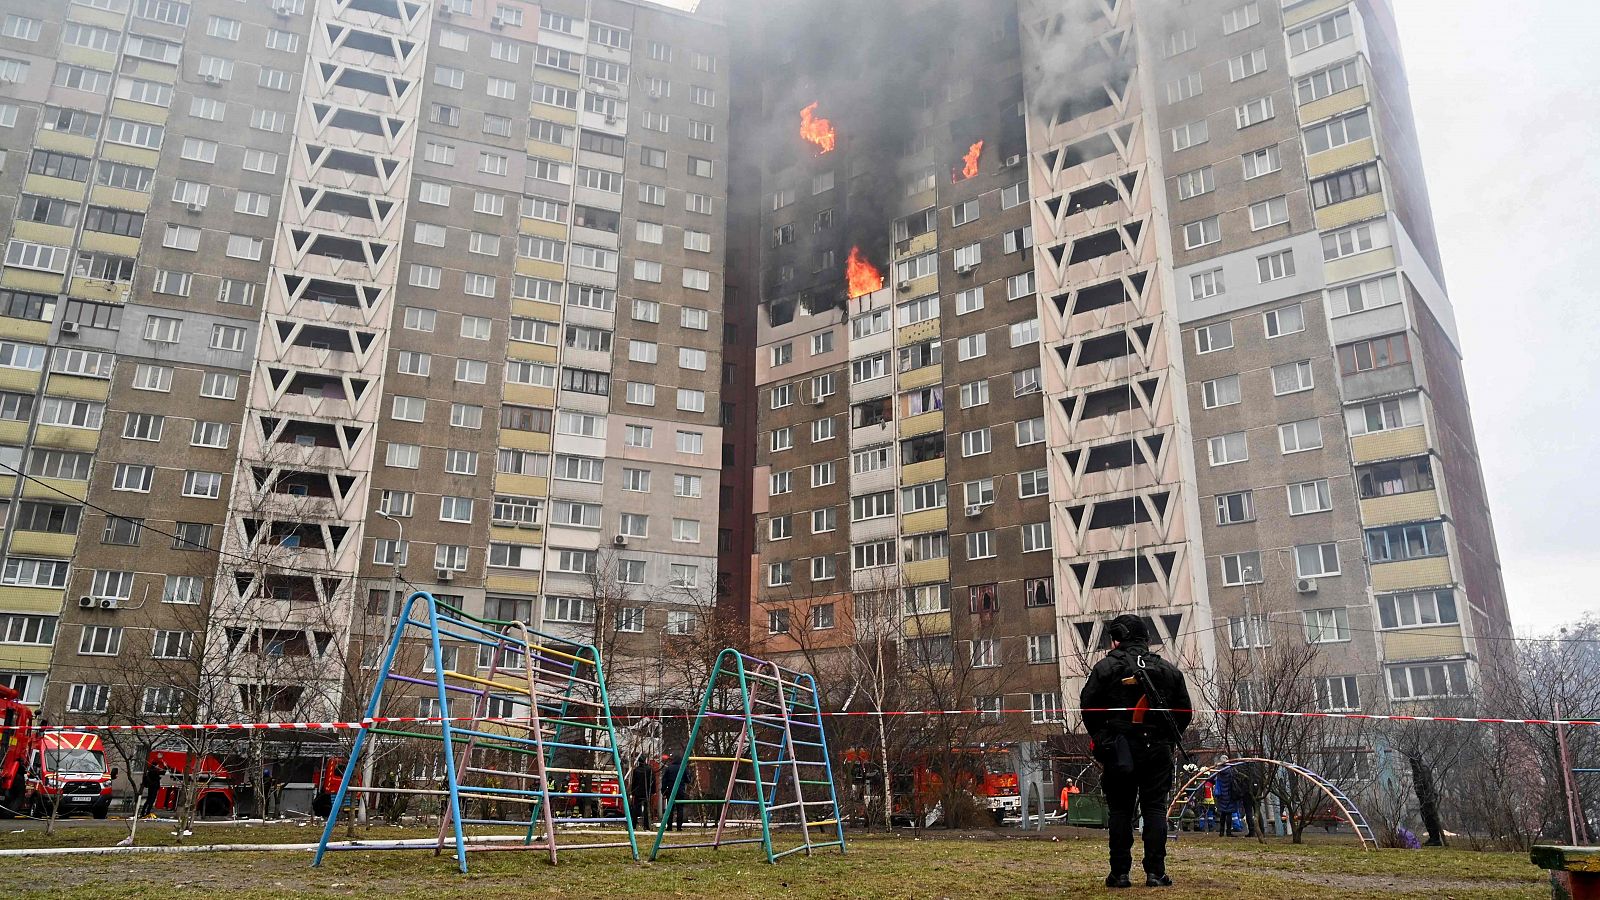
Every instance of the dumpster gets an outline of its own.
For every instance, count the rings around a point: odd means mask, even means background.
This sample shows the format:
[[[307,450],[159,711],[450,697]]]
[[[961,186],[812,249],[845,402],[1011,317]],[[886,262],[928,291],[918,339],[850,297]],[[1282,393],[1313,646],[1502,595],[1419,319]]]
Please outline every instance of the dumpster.
[[[1072,795],[1067,813],[1067,825],[1104,828],[1108,825],[1107,806],[1103,793],[1084,793]]]

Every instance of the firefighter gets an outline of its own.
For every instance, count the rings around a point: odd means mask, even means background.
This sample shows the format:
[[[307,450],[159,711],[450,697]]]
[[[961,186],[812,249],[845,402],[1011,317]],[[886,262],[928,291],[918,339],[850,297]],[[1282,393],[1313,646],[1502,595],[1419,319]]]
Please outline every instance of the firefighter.
[[[141,780],[141,787],[145,795],[143,803],[140,809],[139,816],[154,818],[154,811],[158,795],[162,782],[163,770],[159,762],[150,759]]]
[[[1091,736],[1095,759],[1103,768],[1102,785],[1109,812],[1108,834],[1110,871],[1104,883],[1111,888],[1129,888],[1135,811],[1142,813],[1146,887],[1171,886],[1165,867],[1167,833],[1166,806],[1174,775],[1173,753],[1191,719],[1191,702],[1182,672],[1149,650],[1147,629],[1141,617],[1123,614],[1106,625],[1113,649],[1093,667],[1079,698],[1085,727]]]

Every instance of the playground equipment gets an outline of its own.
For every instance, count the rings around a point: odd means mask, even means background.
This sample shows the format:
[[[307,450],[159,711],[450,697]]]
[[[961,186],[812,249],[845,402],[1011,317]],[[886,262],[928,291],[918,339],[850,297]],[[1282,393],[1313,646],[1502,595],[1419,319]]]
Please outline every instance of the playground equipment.
[[[769,863],[790,854],[834,847],[845,852],[845,840],[815,679],[809,675],[729,649],[720,652],[689,736],[686,755],[663,806],[651,860],[664,850],[760,843]],[[717,821],[709,840],[674,844],[665,843],[668,825],[678,804],[715,812]],[[725,768],[726,779],[706,779],[709,789],[697,797],[685,797],[685,783],[694,769],[713,772]],[[776,829],[801,838],[797,845],[780,849],[773,838]],[[760,836],[748,836],[757,827]]]
[[[1183,809],[1195,800],[1203,785],[1216,776],[1232,768],[1247,764],[1261,764],[1278,768],[1309,780],[1329,799],[1360,840],[1363,849],[1377,849],[1378,844],[1369,825],[1355,804],[1335,784],[1310,769],[1285,761],[1265,758],[1246,757],[1230,760],[1200,769],[1177,791],[1168,811],[1169,829],[1177,831]]]
[[[409,595],[385,653],[366,713],[367,723],[356,736],[312,865],[319,865],[328,849],[377,849],[431,847],[438,855],[452,837],[460,872],[467,873],[467,851],[545,849],[554,865],[559,850],[626,848],[636,860],[638,851],[627,803],[624,774],[601,662],[596,648],[530,629],[525,623],[477,619],[420,591]],[[368,843],[355,847],[329,847],[337,819],[353,793],[380,799],[397,795],[440,797],[442,807],[437,840]],[[361,769],[375,739],[422,740],[442,743],[443,785],[437,788],[404,787],[396,783],[362,784]],[[424,720],[401,729],[369,721],[382,715],[385,687],[393,684],[425,687],[421,697],[435,712]],[[407,636],[425,639],[425,660],[417,676],[396,671],[396,664]],[[469,841],[465,826],[519,827],[527,829],[521,840]],[[614,840],[612,832],[581,831],[574,842],[558,846],[558,824],[623,827],[626,839]],[[510,820],[491,817],[481,811],[490,804],[527,810]],[[455,658],[476,650],[478,675],[459,670],[473,667]],[[556,819],[555,803],[572,806],[577,814]],[[478,801],[479,816],[467,815],[467,801]],[[601,789],[606,781],[618,787],[615,795]],[[618,815],[605,815],[603,804],[617,808]],[[447,656],[444,641],[458,642]]]

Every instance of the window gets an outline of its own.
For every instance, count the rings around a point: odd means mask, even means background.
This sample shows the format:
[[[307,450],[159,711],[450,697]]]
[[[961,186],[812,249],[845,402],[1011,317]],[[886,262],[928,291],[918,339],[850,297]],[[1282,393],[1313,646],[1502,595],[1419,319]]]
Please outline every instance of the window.
[[[1352,33],[1352,23],[1349,11],[1345,10],[1288,31],[1289,52],[1292,57],[1348,36]]]
[[[1332,510],[1329,482],[1326,478],[1312,481],[1290,484],[1288,488],[1290,515],[1301,515]]]
[[[1269,339],[1303,331],[1305,327],[1305,321],[1303,308],[1299,303],[1266,312],[1263,316],[1265,336]]]
[[[1299,545],[1295,547],[1295,554],[1298,578],[1313,578],[1339,575],[1341,571],[1337,543],[1321,543],[1308,545]]]
[[[185,473],[182,490],[183,496],[215,499],[220,496],[223,477],[220,473],[197,471],[189,471]],[[148,488],[148,480],[145,487]]]
[[[1035,293],[1035,272],[1030,269],[1021,274],[1008,277],[1007,282],[1008,300],[1017,300]]]
[[[986,355],[986,333],[981,332],[976,334],[963,336],[958,341],[958,357],[959,361],[965,361]]]
[[[1382,191],[1377,164],[1373,163],[1312,182],[1312,194],[1314,206],[1320,208]]]
[[[1251,583],[1259,583],[1264,579],[1258,550],[1245,553],[1225,555],[1220,558],[1223,583],[1229,586],[1238,586]]]
[[[1231,375],[1201,383],[1203,406],[1208,409],[1237,404],[1241,401],[1241,396],[1239,376],[1235,375]]]
[[[1020,447],[1041,443],[1046,439],[1044,417],[1033,418],[1016,422],[1016,445]]]
[[[214,349],[238,352],[244,349],[247,331],[243,327],[213,324],[210,339],[210,347]]]
[[[1271,645],[1269,620],[1264,616],[1252,616],[1248,618],[1242,617],[1233,617],[1228,620],[1230,648],[1235,649],[1245,649],[1251,647],[1266,647]]]
[[[1172,149],[1178,151],[1206,142],[1208,138],[1208,127],[1207,120],[1201,119],[1175,128],[1170,132]]]
[[[985,427],[976,430],[964,432],[961,437],[963,457],[970,457],[990,453],[992,448],[992,440],[990,428]]]
[[[1370,562],[1379,563],[1445,556],[1448,550],[1442,523],[1437,521],[1409,525],[1370,529],[1366,533],[1368,558]]]
[[[1038,318],[1031,318],[1010,325],[1010,346],[1017,347],[1037,343],[1040,338],[1040,322]]]
[[[1297,101],[1302,105],[1361,84],[1363,80],[1359,59],[1353,58],[1328,68],[1300,78],[1296,83]]]
[[[1056,692],[1030,693],[1030,722],[1036,724],[1058,722],[1063,720],[1061,695]]]
[[[960,389],[960,404],[963,409],[970,408],[989,403],[989,382],[984,380],[963,384]]]
[[[196,421],[192,431],[191,446],[227,449],[231,438],[231,424],[216,422]]]
[[[1460,622],[1457,604],[1452,590],[1445,589],[1433,591],[1412,592],[1380,596],[1378,600],[1380,627],[1386,629],[1455,624]]]
[[[120,651],[120,644],[122,637],[122,628],[109,626],[92,626],[84,625],[82,631],[78,651],[79,655],[116,656]]]
[[[1253,501],[1253,492],[1249,491],[1235,492],[1216,496],[1217,524],[1222,526],[1252,521],[1256,518]]]
[[[1410,358],[1407,337],[1402,333],[1338,346],[1337,351],[1342,374],[1347,376],[1406,363]]]
[[[1199,169],[1178,175],[1176,179],[1178,196],[1182,200],[1210,192],[1214,189],[1214,171],[1212,166],[1206,166]]]
[[[1259,230],[1286,222],[1288,218],[1286,197],[1281,196],[1259,202],[1250,206],[1249,210],[1252,230]],[[1293,274],[1292,261],[1288,267],[1288,273]],[[1290,251],[1285,250],[1281,255],[1288,255]]]
[[[1022,552],[1029,552],[1049,550],[1052,546],[1052,540],[1049,522],[1026,523],[1021,527],[1022,547]]]
[[[812,424],[812,442],[815,443],[833,439],[836,435],[836,420],[831,417],[815,420]]]
[[[1236,82],[1266,70],[1266,54],[1264,49],[1258,48],[1229,59],[1228,64],[1230,81]],[[1270,98],[1268,104],[1270,110]]]
[[[1177,103],[1203,93],[1203,80],[1200,73],[1195,72],[1173,80],[1166,85],[1167,103]]]
[[[1224,293],[1225,289],[1223,271],[1220,267],[1209,271],[1196,274],[1190,277],[1191,299],[1197,300],[1204,299]]]
[[[1207,442],[1209,459],[1212,466],[1219,466],[1241,462],[1249,459],[1245,432],[1240,431],[1209,438]]]
[[[1341,642],[1350,641],[1350,631],[1346,609],[1341,607],[1309,610],[1303,612],[1306,635],[1306,643],[1311,644]]]
[[[703,455],[704,436],[702,432],[677,431],[675,435],[675,447],[677,452],[694,455]]]
[[[966,535],[966,556],[967,560],[973,560],[993,557],[995,553],[993,537],[993,531],[981,531],[979,532],[971,532]]]
[[[1279,426],[1280,446],[1285,454],[1320,448],[1323,444],[1319,419],[1307,419]]]
[[[166,577],[162,598],[162,603],[195,604],[201,602],[204,585],[203,579],[196,576],[180,576],[170,575]]]
[[[698,520],[678,518],[673,518],[672,540],[676,542],[700,543],[701,524]]]
[[[419,467],[420,451],[420,446],[411,444],[402,444],[391,442],[386,447],[385,464],[390,467],[415,469]]]
[[[1368,112],[1364,109],[1305,129],[1303,135],[1307,156],[1366,139],[1372,137],[1372,129]]]
[[[264,241],[259,238],[237,235],[229,235],[226,247],[226,255],[233,258],[259,261],[263,255]]]
[[[241,163],[243,169],[270,175],[276,173],[278,169],[279,158],[278,154],[246,148]]]
[[[1329,261],[1355,255],[1372,249],[1375,245],[1372,225],[1364,224],[1324,234],[1322,240],[1324,260]],[[1335,289],[1337,293],[1345,289]],[[1356,309],[1363,308],[1357,304]],[[1389,279],[1394,276],[1384,276]]]
[[[1213,216],[1194,222],[1185,224],[1182,228],[1186,249],[1193,249],[1221,241],[1219,217]]]

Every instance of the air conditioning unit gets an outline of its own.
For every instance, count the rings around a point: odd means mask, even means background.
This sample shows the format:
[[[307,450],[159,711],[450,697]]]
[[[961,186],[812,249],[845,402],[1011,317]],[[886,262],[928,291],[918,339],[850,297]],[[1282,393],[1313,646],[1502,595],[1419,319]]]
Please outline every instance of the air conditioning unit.
[[[824,405],[827,397],[821,396],[814,396],[809,401],[811,405],[816,406]]]
[[[613,541],[613,546],[620,547],[626,547],[628,544],[628,537],[625,535],[619,534],[614,536]]]
[[[65,336],[74,336],[79,334],[80,328],[78,322],[63,322],[60,327],[60,333]]]
[[[494,29],[503,29],[506,25],[505,19],[499,15],[495,15],[490,22],[490,27]]]
[[[1003,167],[1009,168],[1021,165],[1023,158],[1021,154],[1015,154],[1008,157],[1004,160]]]
[[[648,96],[652,99],[661,99],[661,92],[657,89],[652,89],[648,91]]]
[[[442,582],[451,582],[454,578],[454,571],[447,569],[437,569],[435,575],[437,581]]]
[[[984,505],[980,504],[966,505],[965,512],[968,517],[976,517],[981,515],[984,509]]]
[[[1314,594],[1318,591],[1317,581],[1313,579],[1302,578],[1297,580],[1296,585],[1296,592],[1302,594]]]
[[[116,609],[119,605],[118,599],[111,597],[103,597],[98,600],[99,607],[104,610]]]
[[[199,213],[205,209],[205,205],[197,202],[187,202],[185,206],[186,211],[190,213]]]
[[[442,18],[450,18],[453,14],[453,10],[448,4],[441,4],[438,11],[438,16]]]
[[[604,119],[605,123],[612,126],[618,122],[618,117],[614,114],[607,113]]]
[[[273,7],[273,11],[278,17],[286,19],[290,17],[291,13],[290,7],[286,4],[278,4]]]
[[[899,291],[906,292],[910,291],[913,283],[909,280],[901,280],[897,286]]]
[[[210,73],[202,75],[202,79],[206,84],[214,86],[222,84],[222,77]]]
[[[78,604],[80,608],[93,608],[97,605],[95,599],[89,596],[81,596],[78,600]]]
[[[967,264],[956,267],[955,272],[960,275],[966,275],[970,274],[975,270],[976,266],[972,264]]]

